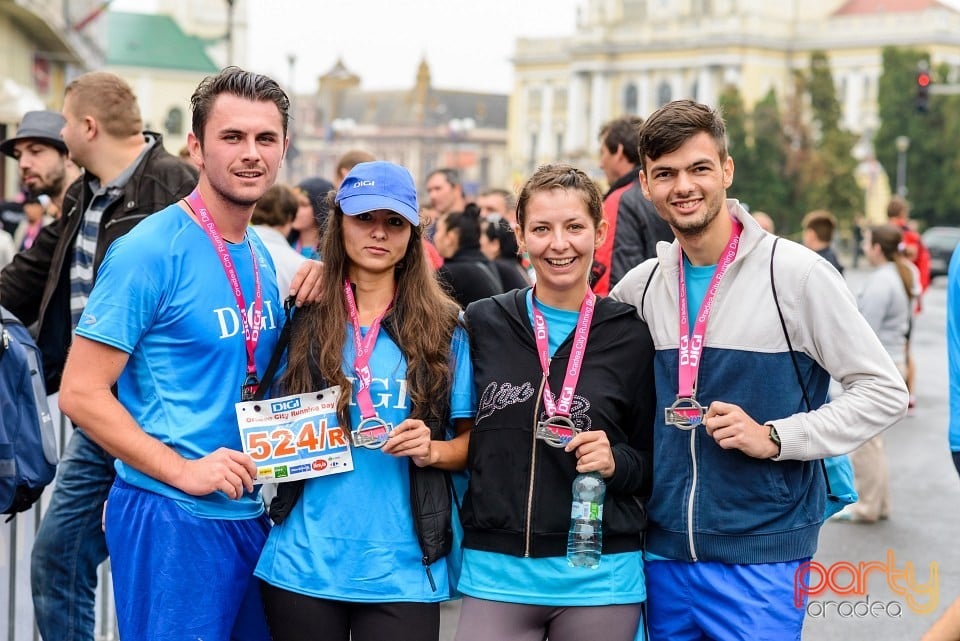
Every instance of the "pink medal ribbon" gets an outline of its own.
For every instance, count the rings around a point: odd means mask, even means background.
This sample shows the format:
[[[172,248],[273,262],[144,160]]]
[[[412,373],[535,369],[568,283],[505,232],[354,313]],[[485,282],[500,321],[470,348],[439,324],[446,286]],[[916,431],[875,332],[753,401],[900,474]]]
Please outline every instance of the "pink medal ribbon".
[[[682,249],[680,253],[679,286],[679,382],[677,399],[671,407],[665,409],[665,423],[687,431],[701,425],[706,409],[695,400],[695,389],[706,328],[719,285],[727,270],[736,257],[743,225],[733,217],[730,238],[713,275],[705,296],[702,302],[691,334],[689,326],[687,294],[685,281]]]
[[[246,377],[241,387],[241,401],[253,400],[259,385],[255,359],[255,352],[260,336],[263,306],[263,294],[257,257],[249,238],[246,242],[251,253],[255,287],[252,319],[247,319],[246,306],[239,278],[225,241],[220,233],[216,224],[210,215],[198,190],[195,189],[188,197],[188,204],[197,216],[201,227],[213,244],[229,282],[237,304],[240,320],[244,335],[247,361]]]
[[[531,299],[531,305],[534,322],[533,328],[540,362],[544,378],[543,399],[547,420],[538,422],[536,437],[554,447],[563,447],[580,431],[570,418],[574,392],[580,376],[595,305],[596,296],[588,288],[580,309],[575,329],[572,350],[563,382],[559,399],[555,398],[549,387],[549,372],[550,362],[548,332],[546,320],[535,304],[535,287]]]
[[[357,305],[349,279],[344,280],[344,294],[353,331],[355,355],[353,367],[356,377],[356,396],[362,419],[357,429],[350,433],[355,446],[371,449],[378,449],[384,445],[392,427],[377,415],[372,399],[370,389],[372,378],[369,363],[380,329],[382,319],[392,307],[393,300],[387,307],[371,324],[365,337],[361,332],[361,324]]]

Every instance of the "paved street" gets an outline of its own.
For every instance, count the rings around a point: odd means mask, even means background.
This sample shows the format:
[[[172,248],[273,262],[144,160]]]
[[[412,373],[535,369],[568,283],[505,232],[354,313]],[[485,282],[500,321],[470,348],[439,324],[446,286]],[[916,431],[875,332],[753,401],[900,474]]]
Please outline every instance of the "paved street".
[[[916,640],[960,593],[960,553],[955,542],[960,531],[960,483],[949,455],[946,435],[948,414],[944,325],[945,321],[945,283],[941,278],[926,293],[924,311],[917,319],[913,340],[918,369],[916,411],[885,433],[892,489],[892,513],[889,521],[868,525],[829,522],[822,528],[819,551],[815,559],[829,572],[834,563],[849,562],[855,567],[871,561],[887,563],[888,551],[892,551],[896,570],[904,571],[906,563],[913,565],[916,582],[930,582],[930,563],[937,563],[938,605],[932,614],[916,614],[907,603],[907,596],[913,597],[920,608],[931,598],[908,589],[906,595],[894,594],[880,568],[867,573],[865,586],[873,612],[880,616],[856,616],[866,608],[865,596],[825,593],[815,598],[824,605],[810,604],[803,641],[897,641]],[[443,608],[441,640],[452,641],[456,625],[457,605],[451,603]],[[865,273],[848,270],[848,280],[854,291]],[[850,573],[836,573],[835,584],[844,588],[851,583]]]

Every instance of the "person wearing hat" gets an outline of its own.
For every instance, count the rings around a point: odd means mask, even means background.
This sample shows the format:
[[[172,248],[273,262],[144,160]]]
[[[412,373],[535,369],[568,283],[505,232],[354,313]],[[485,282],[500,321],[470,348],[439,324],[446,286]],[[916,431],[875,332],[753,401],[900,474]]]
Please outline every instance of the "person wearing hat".
[[[67,188],[80,176],[80,169],[69,159],[67,148],[61,136],[61,131],[65,123],[63,115],[52,111],[31,111],[24,114],[16,135],[0,143],[0,152],[17,160],[21,183],[30,196],[48,195],[57,212],[62,211],[62,204]]]
[[[164,150],[160,134],[144,132],[136,97],[128,85],[113,73],[95,72],[79,76],[65,88],[64,116],[51,112],[31,112],[25,116],[16,137],[0,145],[2,151],[18,156],[23,180],[29,189],[59,182],[57,165],[62,164],[70,179],[65,151],[86,173],[67,187],[60,204],[61,218],[39,230],[30,248],[17,254],[0,274],[0,303],[27,324],[37,323],[48,394],[58,391],[63,366],[74,332],[109,246],[143,220],[189,193],[196,182],[196,173]],[[115,476],[113,457],[89,438],[81,421],[78,427],[70,435],[57,470],[57,481],[31,551],[31,583],[35,616],[41,638],[65,641],[93,641],[95,626],[95,595],[99,566],[108,556],[101,520],[102,505]]]
[[[452,515],[448,471],[463,470],[475,409],[468,338],[458,316],[458,306],[440,288],[427,267],[414,182],[407,169],[385,161],[356,164],[337,191],[321,245],[324,262],[320,303],[302,308],[293,318],[286,373],[279,383],[283,395],[313,392],[339,385],[338,422],[349,435],[353,470],[280,485],[271,508],[272,528],[255,573],[260,579],[265,611],[274,641],[314,639],[320,629],[324,639],[436,641],[439,635],[439,603],[451,597],[448,557]],[[452,424],[457,436],[446,441],[447,426]]]

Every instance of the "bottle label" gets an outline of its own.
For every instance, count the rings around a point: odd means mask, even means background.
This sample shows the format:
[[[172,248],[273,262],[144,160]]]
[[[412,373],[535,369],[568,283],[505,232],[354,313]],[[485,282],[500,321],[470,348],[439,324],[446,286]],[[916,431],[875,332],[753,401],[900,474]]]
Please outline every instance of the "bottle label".
[[[603,504],[589,501],[573,501],[571,507],[571,519],[576,520],[591,520],[602,521]]]
[[[590,517],[591,520],[602,521],[603,504],[591,502],[589,503]]]

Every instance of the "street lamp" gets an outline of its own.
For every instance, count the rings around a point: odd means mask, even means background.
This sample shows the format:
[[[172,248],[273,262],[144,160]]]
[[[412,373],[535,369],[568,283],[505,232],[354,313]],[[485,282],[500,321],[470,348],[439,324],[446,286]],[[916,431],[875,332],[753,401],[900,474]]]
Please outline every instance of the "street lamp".
[[[895,147],[897,151],[897,165],[896,188],[896,192],[898,196],[905,198],[907,193],[906,178],[907,167],[906,166],[906,154],[909,148],[910,142],[909,137],[901,135],[896,137],[895,142]]]

